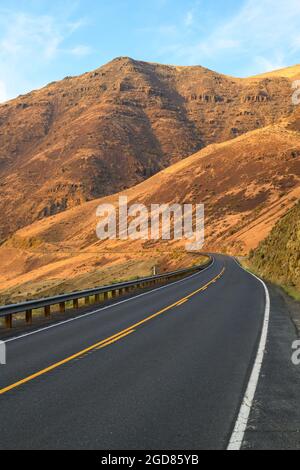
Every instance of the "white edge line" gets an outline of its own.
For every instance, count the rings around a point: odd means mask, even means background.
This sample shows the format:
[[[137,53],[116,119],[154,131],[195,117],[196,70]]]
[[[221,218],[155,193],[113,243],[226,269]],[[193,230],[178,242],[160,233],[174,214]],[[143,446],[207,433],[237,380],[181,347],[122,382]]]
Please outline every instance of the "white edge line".
[[[204,269],[190,276],[180,280],[151,290],[123,300],[90,312],[62,321],[58,323],[55,323],[46,327],[38,329],[28,333],[11,338],[6,340],[2,340],[2,343],[6,344],[18,340],[52,329],[69,323],[75,321],[85,318],[100,312],[114,307],[125,303],[152,293],[172,286],[185,281],[199,275],[207,270],[212,267],[215,263],[215,259],[213,256],[213,262],[208,266]]]
[[[266,302],[264,319],[260,342],[255,361],[247,388],[240,410],[227,450],[230,451],[236,451],[241,450],[250,415],[260,375],[265,353],[270,319],[270,295],[267,286],[260,278],[246,270],[239,264],[235,258],[234,258],[239,267],[247,272],[259,281],[264,287],[266,298]]]

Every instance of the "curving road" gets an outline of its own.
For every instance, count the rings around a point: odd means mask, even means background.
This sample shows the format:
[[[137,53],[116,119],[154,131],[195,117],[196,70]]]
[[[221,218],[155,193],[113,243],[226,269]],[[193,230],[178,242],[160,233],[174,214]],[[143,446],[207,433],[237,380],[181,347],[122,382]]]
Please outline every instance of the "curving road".
[[[7,365],[0,368],[0,449],[70,449],[177,450],[222,449],[227,448],[242,402],[257,352],[263,325],[266,299],[263,285],[255,278],[241,269],[232,258],[217,255],[212,266],[198,274],[173,284],[126,299],[68,321],[7,341]]]

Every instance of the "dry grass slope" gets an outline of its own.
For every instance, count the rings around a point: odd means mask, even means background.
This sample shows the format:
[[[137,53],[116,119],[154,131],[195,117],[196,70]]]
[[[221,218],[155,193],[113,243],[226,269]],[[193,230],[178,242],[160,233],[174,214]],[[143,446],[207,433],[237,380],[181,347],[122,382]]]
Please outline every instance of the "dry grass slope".
[[[275,226],[268,237],[262,242],[256,250],[251,253],[250,259],[250,263],[261,275],[270,280],[285,286],[291,294],[297,291],[300,298],[300,200]]]

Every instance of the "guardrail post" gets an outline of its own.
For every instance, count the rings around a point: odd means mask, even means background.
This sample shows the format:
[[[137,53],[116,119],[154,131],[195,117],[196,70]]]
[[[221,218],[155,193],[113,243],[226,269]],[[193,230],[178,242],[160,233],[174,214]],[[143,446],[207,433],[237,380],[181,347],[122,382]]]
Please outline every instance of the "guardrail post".
[[[30,309],[31,310],[27,310],[25,314],[25,319],[27,324],[32,324],[32,310]]]
[[[45,316],[48,317],[51,315],[51,309],[50,304],[49,306],[45,306],[44,311]]]
[[[6,315],[5,318],[5,324],[6,328],[12,328],[12,324],[13,320],[12,318],[12,314],[8,314],[10,315]]]
[[[78,309],[80,305],[79,299],[85,299],[85,304],[89,305],[94,299],[96,303],[107,300],[111,298],[115,298],[119,296],[139,289],[157,285],[163,285],[171,281],[185,278],[192,273],[200,271],[205,268],[200,266],[188,270],[178,271],[172,273],[166,272],[157,278],[145,278],[137,279],[132,282],[121,284],[114,284],[101,289],[96,288],[91,290],[78,292],[63,296],[51,297],[44,302],[40,300],[36,302],[34,301],[18,305],[17,308],[7,308],[6,306],[0,307],[0,312],[4,319],[4,325],[8,328],[12,328],[14,319],[13,315],[20,313],[25,314],[26,323],[30,324],[33,320],[33,311],[36,309],[44,309],[44,313],[46,317],[51,315],[52,304],[58,306],[61,313],[65,313],[67,308],[69,307],[69,303],[73,301],[73,308]],[[211,261],[204,266],[211,264]],[[100,294],[95,293],[100,291]],[[61,301],[63,297],[65,300]]]

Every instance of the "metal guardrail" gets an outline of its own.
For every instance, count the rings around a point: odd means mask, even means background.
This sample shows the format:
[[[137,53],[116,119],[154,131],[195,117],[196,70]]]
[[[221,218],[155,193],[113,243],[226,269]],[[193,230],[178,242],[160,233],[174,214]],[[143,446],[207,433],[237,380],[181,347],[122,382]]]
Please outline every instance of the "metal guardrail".
[[[75,292],[42,299],[34,300],[16,304],[7,305],[0,307],[0,318],[5,318],[5,325],[8,329],[13,327],[13,316],[21,313],[25,313],[25,319],[27,324],[31,324],[33,317],[33,310],[44,308],[44,315],[48,318],[51,314],[51,306],[58,305],[60,313],[65,313],[66,309],[66,302],[73,301],[73,309],[79,309],[79,299],[85,299],[85,306],[91,305],[91,297],[94,297],[94,304],[98,304],[111,298],[115,298],[121,295],[140,289],[174,281],[183,278],[196,272],[204,269],[212,263],[212,258],[208,256],[208,261],[202,265],[190,268],[135,280],[117,284]]]

